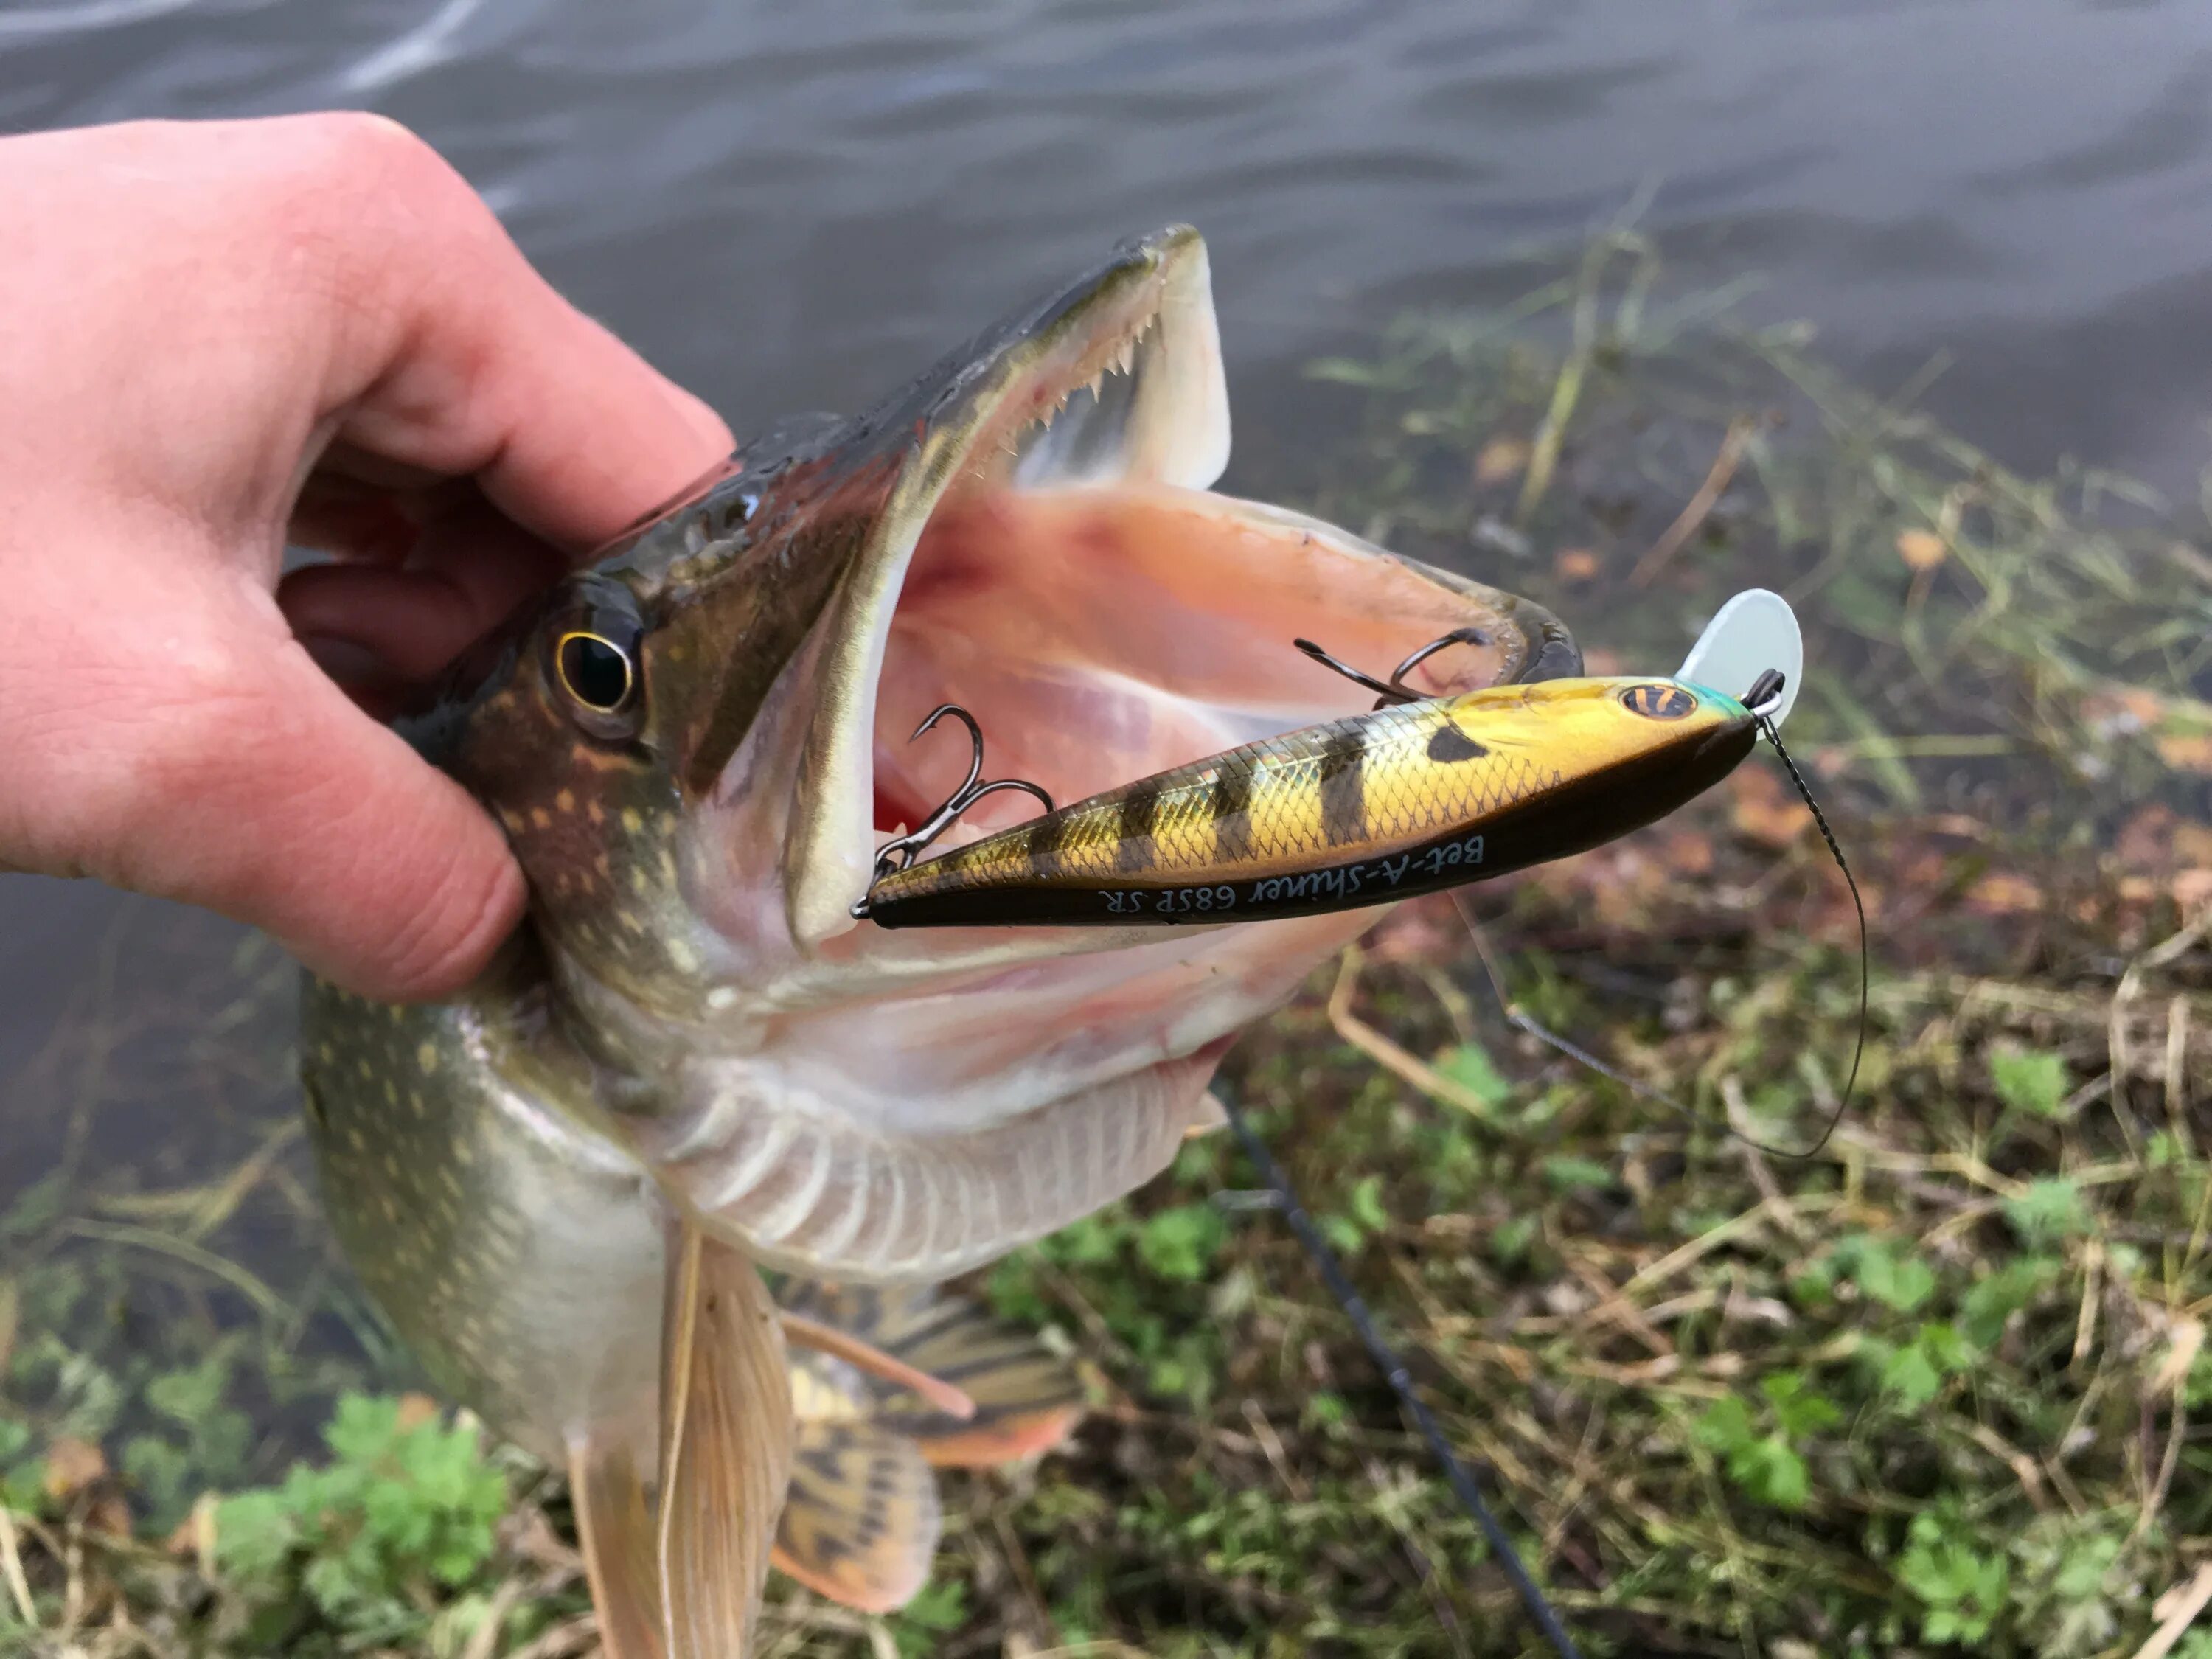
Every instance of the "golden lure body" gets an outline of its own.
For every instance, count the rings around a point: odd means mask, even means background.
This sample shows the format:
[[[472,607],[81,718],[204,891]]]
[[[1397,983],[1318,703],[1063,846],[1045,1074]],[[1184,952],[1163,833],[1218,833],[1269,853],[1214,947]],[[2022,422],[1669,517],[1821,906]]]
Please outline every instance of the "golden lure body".
[[[1753,714],[1737,699],[1669,678],[1589,678],[1508,685],[1395,706],[1294,731],[1117,787],[883,877],[860,912],[883,928],[1041,922],[1059,925],[1203,924],[1311,914],[1376,904],[1498,875],[1589,848],[1662,817],[1725,776],[1748,753],[1758,736]]]

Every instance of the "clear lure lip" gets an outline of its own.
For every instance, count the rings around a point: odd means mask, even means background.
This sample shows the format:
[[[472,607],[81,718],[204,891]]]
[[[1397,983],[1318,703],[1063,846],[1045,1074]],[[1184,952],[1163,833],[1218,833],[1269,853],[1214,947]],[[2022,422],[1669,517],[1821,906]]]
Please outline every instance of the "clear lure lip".
[[[1778,728],[1785,721],[1803,687],[1804,659],[1802,631],[1788,601],[1769,590],[1750,589],[1735,595],[1719,609],[1692,647],[1674,678],[1741,699],[1765,673],[1771,672],[1783,677],[1780,704],[1765,714]]]

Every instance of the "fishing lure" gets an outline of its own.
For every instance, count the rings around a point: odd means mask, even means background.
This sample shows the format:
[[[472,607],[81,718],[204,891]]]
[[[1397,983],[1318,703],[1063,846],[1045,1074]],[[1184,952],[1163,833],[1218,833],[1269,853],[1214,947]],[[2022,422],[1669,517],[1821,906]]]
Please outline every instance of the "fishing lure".
[[[1377,693],[1376,709],[1240,747],[1102,793],[929,860],[918,855],[983,793],[1025,785],[1004,781],[981,786],[982,738],[963,710],[939,708],[921,730],[951,712],[967,723],[975,749],[966,783],[918,830],[887,844],[854,915],[886,928],[1032,923],[1092,926],[1211,924],[1308,915],[1381,903],[1489,878],[1586,849],[1661,818],[1727,775],[1754,747],[1760,717],[1779,719],[1794,696],[1799,658],[1794,618],[1777,597],[1739,595],[1684,666],[1740,673],[1741,697],[1685,675],[1555,679],[1432,698],[1407,687],[1403,677],[1424,659],[1462,640],[1458,633],[1429,642],[1378,681],[1299,640],[1308,656]],[[1739,634],[1764,639],[1769,660],[1747,669]]]

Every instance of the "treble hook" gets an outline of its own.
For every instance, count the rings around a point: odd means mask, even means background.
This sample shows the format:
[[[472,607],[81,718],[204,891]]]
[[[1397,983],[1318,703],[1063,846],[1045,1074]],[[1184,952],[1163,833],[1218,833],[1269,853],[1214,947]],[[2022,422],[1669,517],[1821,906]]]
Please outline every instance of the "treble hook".
[[[971,763],[965,781],[914,830],[884,843],[878,850],[871,887],[895,872],[910,867],[922,853],[977,801],[995,792],[1014,790],[1027,793],[1040,801],[1048,813],[1056,809],[1049,794],[1039,786],[1025,781],[1009,779],[981,782],[984,745],[979,726],[968,711],[954,703],[938,706],[917,727],[908,740],[914,742],[933,728],[944,715],[951,714],[968,728],[972,742]],[[864,898],[854,908],[860,915],[867,901]]]
[[[1392,672],[1388,682],[1379,681],[1340,660],[1315,642],[1303,638],[1293,639],[1293,645],[1310,658],[1377,695],[1375,709],[1425,700],[1427,696],[1403,684],[1403,677],[1427,659],[1451,645],[1462,644],[1480,647],[1490,644],[1489,635],[1480,629],[1470,627],[1456,629],[1429,642],[1403,659]]]

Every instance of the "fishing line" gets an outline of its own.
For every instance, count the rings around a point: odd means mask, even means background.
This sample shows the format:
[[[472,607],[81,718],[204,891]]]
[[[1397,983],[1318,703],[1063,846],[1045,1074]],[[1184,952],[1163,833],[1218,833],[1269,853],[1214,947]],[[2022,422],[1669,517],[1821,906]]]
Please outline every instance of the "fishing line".
[[[1525,1568],[1510,1537],[1487,1504],[1472,1473],[1458,1458],[1432,1414],[1415,1391],[1407,1367],[1381,1334],[1370,1312],[1227,1085],[1217,1082],[1213,1091],[1256,1171],[1321,1278],[1354,1327],[1371,1358],[1415,1424],[1459,1500],[1473,1516],[1531,1620],[1561,1659],[1580,1659],[1579,1652],[1559,1618]]]
[[[1772,746],[1811,815],[1850,892],[1857,923],[1860,975],[1857,1030],[1847,1080],[1818,1138],[1809,1146],[1796,1150],[1765,1142],[1731,1125],[1731,1130],[1758,1152],[1796,1161],[1817,1156],[1834,1134],[1855,1095],[1869,1024],[1870,959],[1868,922],[1860,890],[1826,817],[1780,738],[1771,713],[1778,697],[1780,677],[1769,672],[1754,686],[1746,700],[1759,731]],[[1684,1103],[1630,1076],[1569,1039],[1543,1026],[1510,994],[1503,971],[1474,914],[1466,888],[1455,888],[1450,896],[1467,928],[1505,1018],[1516,1028],[1642,1098],[1698,1122],[1704,1117]]]

